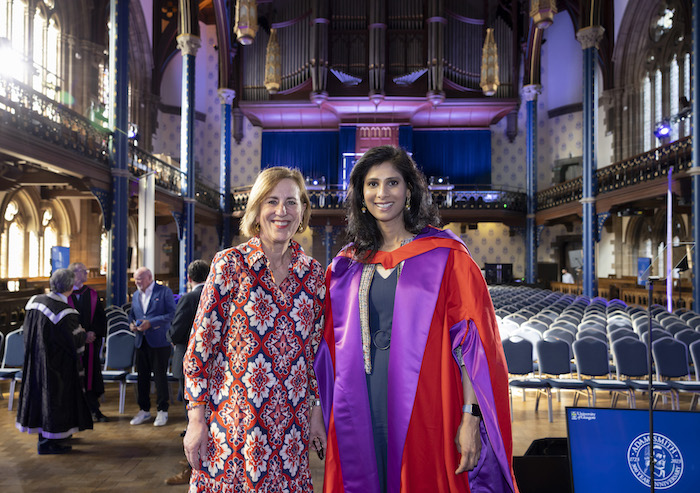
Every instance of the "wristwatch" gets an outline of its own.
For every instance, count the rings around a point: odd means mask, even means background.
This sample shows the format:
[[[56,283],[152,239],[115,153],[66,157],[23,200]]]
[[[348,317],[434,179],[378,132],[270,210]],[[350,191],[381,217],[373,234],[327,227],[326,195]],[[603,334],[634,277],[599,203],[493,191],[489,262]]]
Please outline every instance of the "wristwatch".
[[[478,417],[482,417],[482,414],[480,408],[478,404],[465,404],[462,408],[462,412],[465,413],[471,414],[473,416]]]

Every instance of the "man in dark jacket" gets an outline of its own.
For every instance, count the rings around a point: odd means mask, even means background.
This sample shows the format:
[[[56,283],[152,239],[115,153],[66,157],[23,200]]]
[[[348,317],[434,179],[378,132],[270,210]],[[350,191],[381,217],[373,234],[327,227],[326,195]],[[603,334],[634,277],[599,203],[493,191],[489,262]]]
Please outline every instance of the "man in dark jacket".
[[[109,420],[100,410],[99,398],[104,392],[104,384],[102,376],[99,353],[102,346],[103,339],[106,335],[106,317],[104,309],[97,292],[85,284],[88,272],[84,264],[76,262],[70,264],[68,268],[74,273],[75,277],[72,294],[68,298],[68,304],[79,312],[80,324],[85,330],[87,335],[84,354],[82,359],[85,372],[84,384],[86,397],[92,414],[95,421],[104,422]]]
[[[92,418],[82,387],[81,376],[82,368],[81,359],[87,334],[80,325],[78,312],[67,304],[67,298],[73,291],[74,274],[69,269],[57,269],[50,279],[51,294],[33,296],[26,305],[26,317],[23,325],[24,329],[25,355],[16,426],[21,432],[38,433],[38,454],[60,454],[70,451],[71,447],[62,443],[62,440],[81,430],[92,429]]]
[[[203,260],[196,260],[189,264],[187,273],[190,291],[182,296],[178,302],[174,317],[166,336],[168,341],[174,346],[171,369],[174,376],[180,380],[179,395],[182,395],[184,387],[184,376],[182,368],[184,355],[186,350],[203,286],[209,271],[209,264]]]
[[[179,394],[184,396],[184,385],[183,360],[198,306],[203,286],[209,271],[209,264],[202,260],[196,260],[189,264],[187,273],[190,291],[181,297],[178,303],[172,324],[167,334],[168,341],[172,343],[174,347],[172,366],[173,375],[179,379]],[[191,469],[188,465],[182,472],[165,480],[166,484],[172,485],[189,484]]]

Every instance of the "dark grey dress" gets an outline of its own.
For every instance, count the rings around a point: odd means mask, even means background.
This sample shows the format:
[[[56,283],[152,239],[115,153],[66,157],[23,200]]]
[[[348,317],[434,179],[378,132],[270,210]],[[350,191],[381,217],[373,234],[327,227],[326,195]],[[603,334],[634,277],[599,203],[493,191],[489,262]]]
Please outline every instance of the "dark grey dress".
[[[366,376],[373,431],[374,444],[381,492],[386,493],[388,433],[387,388],[393,311],[399,269],[395,269],[388,278],[384,279],[381,275],[375,272],[370,288],[369,299],[369,319],[371,339],[370,352],[372,363],[372,373]]]

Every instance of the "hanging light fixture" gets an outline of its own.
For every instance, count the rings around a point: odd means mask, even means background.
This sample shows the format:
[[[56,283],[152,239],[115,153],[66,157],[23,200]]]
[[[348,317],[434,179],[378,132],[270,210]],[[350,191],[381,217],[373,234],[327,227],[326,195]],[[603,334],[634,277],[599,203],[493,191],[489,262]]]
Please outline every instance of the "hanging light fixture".
[[[234,30],[238,42],[243,45],[250,45],[253,41],[258,30],[257,13],[257,5],[256,0],[237,0],[235,10],[235,25]]]
[[[500,84],[499,77],[499,73],[497,47],[495,40],[493,28],[487,28],[486,37],[484,43],[482,52],[481,75],[480,86],[485,96],[493,96],[496,92]]]
[[[556,0],[531,0],[530,5],[530,15],[536,27],[541,29],[545,29],[551,25],[557,12]]]
[[[281,60],[280,47],[277,34],[277,29],[273,28],[270,31],[270,35],[267,46],[265,66],[265,74],[264,85],[270,94],[274,94],[279,91],[281,83]]]

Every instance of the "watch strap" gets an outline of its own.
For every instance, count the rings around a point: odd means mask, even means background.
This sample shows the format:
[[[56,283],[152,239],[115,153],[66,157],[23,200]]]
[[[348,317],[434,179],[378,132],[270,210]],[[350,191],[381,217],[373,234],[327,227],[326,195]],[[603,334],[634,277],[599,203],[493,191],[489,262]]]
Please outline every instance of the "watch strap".
[[[482,415],[480,408],[478,404],[465,404],[462,408],[462,412],[465,413],[471,414],[473,416],[477,417],[481,417]]]

